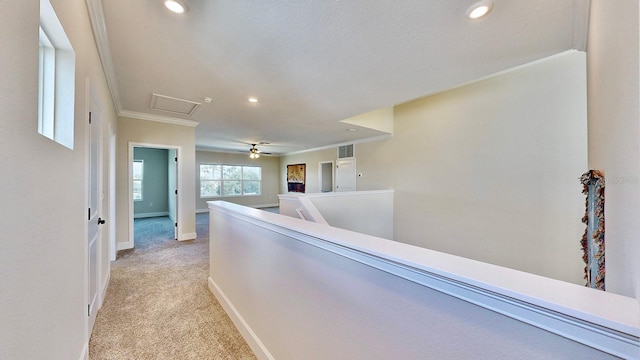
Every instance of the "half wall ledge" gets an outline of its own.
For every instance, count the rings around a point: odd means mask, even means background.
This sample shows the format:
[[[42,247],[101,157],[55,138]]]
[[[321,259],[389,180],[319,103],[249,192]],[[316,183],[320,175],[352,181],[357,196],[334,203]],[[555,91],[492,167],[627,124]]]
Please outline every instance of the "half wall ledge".
[[[275,334],[286,335],[284,329],[269,329],[271,322],[261,312],[291,311],[276,302],[262,301],[269,298],[286,297],[305,299],[305,293],[314,289],[301,290],[301,294],[270,294],[280,286],[294,292],[297,287],[289,287],[288,277],[269,278],[270,272],[277,267],[286,267],[289,260],[297,263],[290,265],[299,272],[292,281],[310,285],[320,277],[304,278],[320,262],[352,263],[379,270],[386,274],[380,278],[380,288],[391,282],[408,282],[422,286],[426,294],[416,297],[417,301],[437,293],[449,295],[488,311],[497,313],[614,356],[630,359],[640,358],[640,309],[636,299],[600,291],[561,281],[414,246],[220,201],[208,202],[210,210],[211,263],[209,283],[211,289],[259,357],[264,358],[278,358],[279,344]],[[300,261],[319,249],[323,260],[313,259],[307,264]],[[349,296],[362,296],[355,292],[347,294],[341,293],[333,294],[351,303]],[[260,305],[251,304],[250,297],[262,296]],[[286,247],[286,252],[300,257],[281,256],[280,249]],[[325,280],[339,283],[343,280],[334,276]],[[367,278],[368,282],[375,283],[376,278]],[[303,332],[306,324],[297,324]],[[256,306],[267,306],[256,312]],[[312,348],[320,344],[306,344]],[[424,324],[415,324],[417,330]]]

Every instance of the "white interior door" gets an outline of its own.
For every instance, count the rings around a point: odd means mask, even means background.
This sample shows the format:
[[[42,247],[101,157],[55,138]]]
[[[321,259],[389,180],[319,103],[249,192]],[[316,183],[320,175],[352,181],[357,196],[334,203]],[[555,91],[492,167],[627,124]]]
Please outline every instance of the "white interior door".
[[[336,191],[340,192],[349,191],[356,191],[356,158],[349,158],[347,159],[340,159],[337,161],[336,172]]]
[[[90,335],[92,330],[98,308],[99,290],[99,251],[101,244],[101,235],[100,226],[105,221],[101,219],[102,199],[100,188],[100,151],[101,147],[100,126],[100,106],[90,88],[89,93],[89,142],[88,147],[89,153],[88,170],[88,225],[87,229],[88,255],[88,267],[87,271],[88,275],[88,308],[89,326],[88,330]]]

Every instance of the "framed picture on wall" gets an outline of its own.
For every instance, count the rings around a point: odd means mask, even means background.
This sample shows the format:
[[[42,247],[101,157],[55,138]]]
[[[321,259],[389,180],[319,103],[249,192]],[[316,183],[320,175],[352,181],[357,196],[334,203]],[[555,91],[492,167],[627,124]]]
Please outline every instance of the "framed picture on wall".
[[[287,186],[289,192],[296,192],[305,193],[306,164],[294,164],[292,165],[287,165]]]

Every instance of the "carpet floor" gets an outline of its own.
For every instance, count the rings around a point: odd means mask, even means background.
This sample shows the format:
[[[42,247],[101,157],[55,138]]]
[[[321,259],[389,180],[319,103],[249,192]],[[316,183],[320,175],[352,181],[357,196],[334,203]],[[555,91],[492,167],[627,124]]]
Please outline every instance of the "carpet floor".
[[[197,240],[178,242],[173,239],[173,223],[167,218],[136,219],[135,228],[135,249],[120,251],[115,262],[111,263],[111,277],[104,304],[98,313],[90,341],[89,352],[91,360],[147,359],[257,359],[218,302],[208,289],[207,280],[209,273],[209,241],[208,214],[197,214]]]

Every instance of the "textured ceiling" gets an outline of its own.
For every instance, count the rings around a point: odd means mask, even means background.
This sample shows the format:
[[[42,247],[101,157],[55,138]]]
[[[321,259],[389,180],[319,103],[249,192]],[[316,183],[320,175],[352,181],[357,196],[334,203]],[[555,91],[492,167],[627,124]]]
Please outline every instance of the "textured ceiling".
[[[344,131],[351,126],[339,121],[373,110],[391,106],[457,86],[523,64],[571,49],[584,47],[587,0],[494,0],[493,12],[481,20],[467,20],[465,13],[473,0],[186,0],[190,11],[181,15],[171,13],[164,8],[162,0],[87,0],[102,12],[108,39],[101,45],[111,53],[109,58],[101,51],[105,67],[112,66],[110,86],[120,111],[198,121],[196,139],[197,147],[230,150],[248,150],[247,143],[270,142],[261,149],[278,154],[382,135],[379,131],[363,128],[356,132]],[[191,116],[166,113],[150,108],[152,93],[202,103]],[[246,101],[250,95],[261,100],[256,105]],[[212,97],[212,103],[204,103],[204,97]]]

